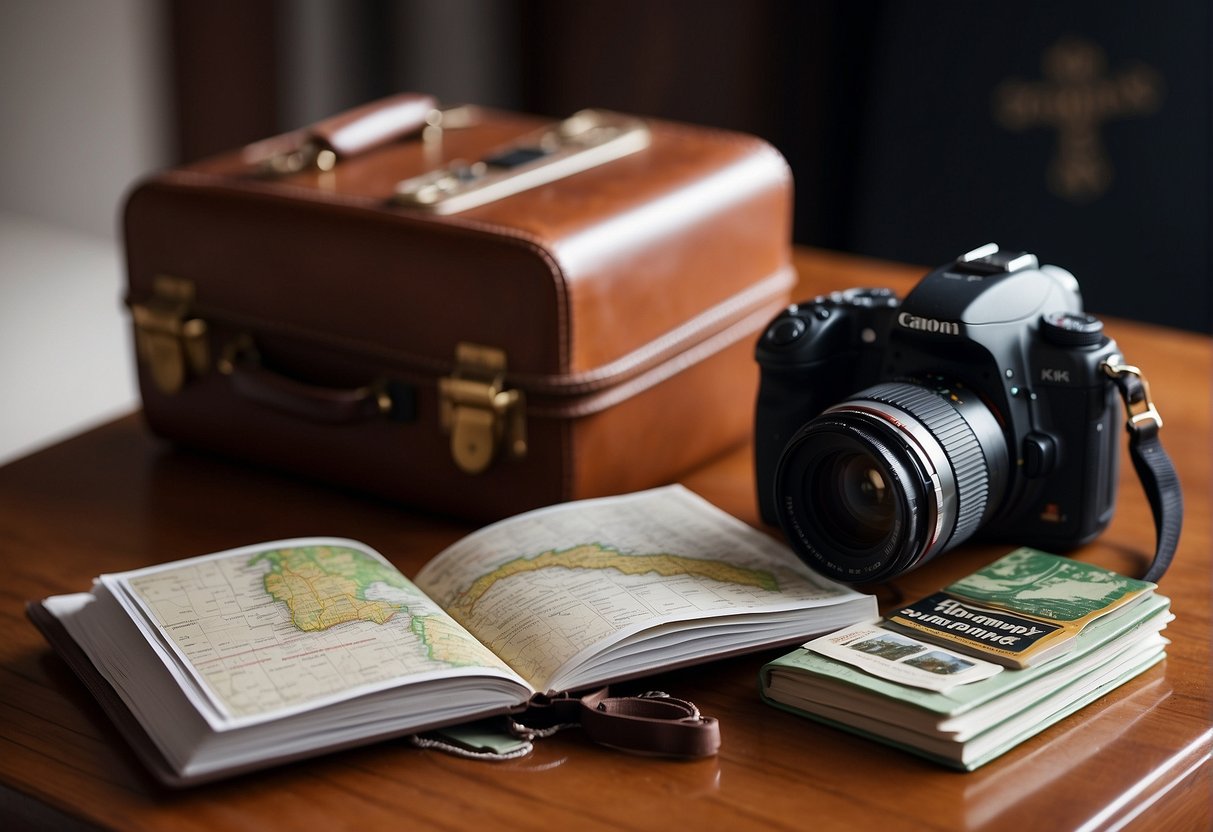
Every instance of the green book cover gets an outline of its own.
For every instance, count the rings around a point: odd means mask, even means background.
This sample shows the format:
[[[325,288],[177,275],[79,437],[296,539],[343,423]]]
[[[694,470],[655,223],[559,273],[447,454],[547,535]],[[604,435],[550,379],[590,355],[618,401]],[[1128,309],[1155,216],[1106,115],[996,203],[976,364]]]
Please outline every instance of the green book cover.
[[[1156,584],[1127,577],[1102,567],[1024,547],[1016,550],[980,570],[945,587],[946,594],[1049,621],[1082,625],[1154,589]]]
[[[1154,583],[1128,578],[1105,568],[1023,547],[934,594],[897,610],[887,619],[894,628],[910,632],[930,641],[1011,667],[1023,667],[1050,660],[1070,649],[1077,634],[1094,620],[1124,611],[1154,591]]]

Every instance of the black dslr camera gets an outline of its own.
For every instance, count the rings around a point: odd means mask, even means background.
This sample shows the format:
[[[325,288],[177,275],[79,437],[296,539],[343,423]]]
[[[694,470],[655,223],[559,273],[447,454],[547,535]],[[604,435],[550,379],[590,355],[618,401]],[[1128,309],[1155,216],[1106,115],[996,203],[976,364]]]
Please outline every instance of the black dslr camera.
[[[1119,399],[1105,367],[1120,362],[1115,343],[1103,334],[1101,321],[1083,312],[1076,279],[1061,267],[1040,265],[1033,254],[1001,251],[991,243],[927,274],[903,301],[886,289],[853,289],[789,307],[772,321],[758,341],[756,356],[761,368],[755,442],[758,499],[764,521],[779,524],[799,556],[820,573],[844,582],[878,582],[913,568],[976,534],[1056,551],[1086,543],[1104,529],[1111,518],[1117,484]]]

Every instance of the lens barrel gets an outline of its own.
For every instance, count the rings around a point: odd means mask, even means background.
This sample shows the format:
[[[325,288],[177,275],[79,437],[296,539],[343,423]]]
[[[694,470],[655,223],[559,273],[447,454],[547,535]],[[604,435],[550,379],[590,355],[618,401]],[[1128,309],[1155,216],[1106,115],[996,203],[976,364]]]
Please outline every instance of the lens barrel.
[[[775,495],[780,524],[794,549],[813,569],[840,581],[854,583],[884,580],[911,569],[971,536],[999,503],[1007,480],[1009,457],[1004,436],[993,414],[980,399],[958,385],[940,390],[908,382],[892,382],[874,386],[827,410],[803,426],[787,444],[776,468]]]

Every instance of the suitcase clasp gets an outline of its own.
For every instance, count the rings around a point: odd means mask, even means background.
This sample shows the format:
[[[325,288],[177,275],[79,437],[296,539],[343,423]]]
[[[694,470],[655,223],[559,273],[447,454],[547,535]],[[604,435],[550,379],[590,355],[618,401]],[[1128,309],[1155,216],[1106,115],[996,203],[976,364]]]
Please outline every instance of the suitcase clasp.
[[[171,395],[179,392],[189,374],[200,375],[206,371],[209,365],[206,321],[188,316],[194,299],[194,285],[190,280],[160,274],[154,278],[152,297],[145,303],[132,305],[137,351],[140,360],[147,365],[154,383],[161,392]]]
[[[511,457],[522,458],[527,451],[524,395],[520,390],[505,388],[506,353],[499,349],[468,343],[459,343],[456,348],[456,365],[453,375],[439,379],[440,416],[443,429],[451,435],[451,450],[454,461],[460,469],[470,474],[481,473],[489,467],[503,441]]]

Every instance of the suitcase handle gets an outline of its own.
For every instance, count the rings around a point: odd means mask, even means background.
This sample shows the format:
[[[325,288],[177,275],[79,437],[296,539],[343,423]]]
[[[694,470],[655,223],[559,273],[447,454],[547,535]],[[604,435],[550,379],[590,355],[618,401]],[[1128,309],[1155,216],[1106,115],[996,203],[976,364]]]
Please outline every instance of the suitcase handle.
[[[429,117],[438,107],[437,101],[433,96],[416,93],[402,93],[355,108],[313,124],[308,130],[311,139],[332,150],[340,159],[366,152],[401,137],[420,131],[426,124]]]
[[[356,388],[334,388],[310,384],[288,377],[265,368],[251,336],[245,334],[237,337],[227,345],[217,366],[220,372],[230,379],[234,392],[248,400],[271,409],[317,423],[332,424],[346,424],[382,416],[395,415],[400,410],[387,383],[380,381]]]
[[[309,170],[330,171],[339,161],[365,153],[408,135],[421,132],[430,122],[439,107],[434,96],[418,93],[400,93],[347,111],[302,128],[248,145],[243,152],[244,161],[260,174],[273,177]]]

